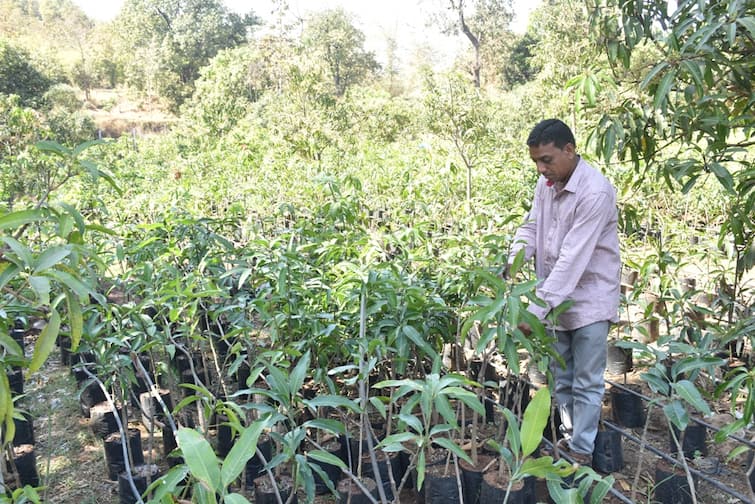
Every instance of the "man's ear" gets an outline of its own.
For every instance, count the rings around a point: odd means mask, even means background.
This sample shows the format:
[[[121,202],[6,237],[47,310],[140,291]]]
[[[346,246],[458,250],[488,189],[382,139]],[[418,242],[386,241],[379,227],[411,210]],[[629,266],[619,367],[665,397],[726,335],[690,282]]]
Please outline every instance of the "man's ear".
[[[569,159],[573,159],[575,157],[576,153],[576,149],[575,145],[571,143],[567,143],[563,148],[564,152],[568,155]]]

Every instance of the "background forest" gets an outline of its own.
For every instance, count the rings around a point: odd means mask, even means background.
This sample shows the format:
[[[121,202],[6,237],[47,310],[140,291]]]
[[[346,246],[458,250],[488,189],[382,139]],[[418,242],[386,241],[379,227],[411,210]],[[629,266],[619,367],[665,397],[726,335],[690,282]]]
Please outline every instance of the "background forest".
[[[252,378],[297,372],[331,395],[374,374],[382,379],[431,378],[447,343],[462,343],[475,326],[484,343],[470,350],[480,358],[489,342],[517,375],[521,351],[542,364],[549,358],[547,332],[538,326],[531,342],[515,328],[535,294],[526,266],[517,287],[498,280],[513,232],[527,210],[537,176],[524,143],[530,128],[543,118],[560,117],[574,129],[579,152],[607,175],[618,191],[622,257],[627,275],[617,338],[659,367],[673,352],[693,359],[683,378],[648,379],[654,392],[667,391],[666,416],[675,427],[686,428],[692,412],[709,412],[708,402],[727,396],[736,415],[725,434],[745,429],[752,419],[755,400],[735,401],[755,387],[749,352],[754,335],[755,185],[752,76],[755,65],[755,4],[739,0],[691,1],[547,0],[533,12],[525,34],[512,32],[513,6],[506,0],[436,0],[427,23],[463,43],[453,64],[439,66],[432,47],[401,48],[388,36],[380,59],[366,48],[360,21],[345,9],[324,10],[298,20],[280,0],[270,16],[235,14],[217,0],[127,0],[113,21],[94,22],[69,0],[0,0],[0,323],[1,365],[7,370],[22,368],[25,375],[41,369],[60,337],[91,357],[104,387],[117,396],[138,379],[128,355],[144,352],[177,354],[197,348],[215,355],[216,384],[193,385],[191,400],[207,412],[224,412],[241,436],[260,423],[245,424],[246,408],[235,405],[224,379],[250,367]],[[708,389],[688,374],[736,358],[748,362]],[[5,447],[14,437],[12,386],[7,378],[0,380],[0,419]],[[298,485],[312,491],[312,471],[293,446],[285,459]],[[38,329],[34,350],[27,355],[8,335],[12,328]],[[354,389],[356,410],[386,413],[366,390]],[[193,476],[223,497],[230,486],[199,476],[185,452]],[[286,407],[307,409],[294,389]],[[219,358],[211,335],[219,336],[226,348]],[[156,378],[169,372],[158,365],[150,370]]]

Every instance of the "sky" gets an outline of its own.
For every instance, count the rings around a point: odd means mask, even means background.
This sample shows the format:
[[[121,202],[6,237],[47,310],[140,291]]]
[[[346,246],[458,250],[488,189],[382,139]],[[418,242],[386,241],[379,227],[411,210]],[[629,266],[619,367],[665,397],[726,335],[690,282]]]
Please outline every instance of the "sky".
[[[288,0],[290,11],[298,17],[304,17],[309,13],[337,7],[342,7],[354,15],[355,24],[366,36],[365,49],[374,51],[379,61],[385,50],[387,36],[393,37],[401,53],[418,46],[428,45],[438,52],[438,60],[452,59],[452,54],[460,45],[458,41],[443,35],[425,25],[428,14],[432,9],[437,9],[438,0]],[[120,10],[123,0],[72,0],[78,5],[91,17],[97,20],[105,21],[114,18]],[[270,19],[274,4],[273,0],[223,0],[230,10],[243,14],[253,10],[255,14],[266,20]],[[540,4],[542,0],[513,0],[516,17],[514,21],[513,29],[521,34],[525,31],[530,12]]]

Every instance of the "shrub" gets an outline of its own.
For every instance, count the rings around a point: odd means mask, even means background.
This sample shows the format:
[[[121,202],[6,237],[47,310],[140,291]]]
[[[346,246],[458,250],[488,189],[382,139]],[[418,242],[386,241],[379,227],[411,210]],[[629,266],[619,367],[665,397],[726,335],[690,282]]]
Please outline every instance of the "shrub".
[[[36,103],[50,86],[51,81],[30,63],[31,59],[30,54],[22,49],[13,46],[6,41],[0,39],[0,93],[18,95],[24,105],[32,105]]]
[[[72,86],[65,84],[55,84],[48,89],[43,96],[46,107],[50,110],[58,109],[72,113],[82,109],[83,102],[78,97],[76,91]]]

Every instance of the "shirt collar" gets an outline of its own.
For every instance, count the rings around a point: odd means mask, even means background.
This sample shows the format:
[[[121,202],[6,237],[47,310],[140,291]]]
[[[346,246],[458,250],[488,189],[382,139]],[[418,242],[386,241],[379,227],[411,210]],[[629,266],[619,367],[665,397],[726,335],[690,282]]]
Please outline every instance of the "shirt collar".
[[[579,160],[567,183],[560,191],[567,191],[571,193],[575,193],[580,186],[586,164],[582,157],[580,156]],[[557,189],[557,185],[553,185],[554,190]]]

